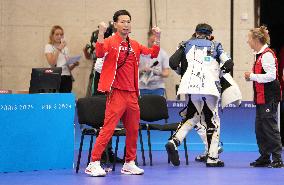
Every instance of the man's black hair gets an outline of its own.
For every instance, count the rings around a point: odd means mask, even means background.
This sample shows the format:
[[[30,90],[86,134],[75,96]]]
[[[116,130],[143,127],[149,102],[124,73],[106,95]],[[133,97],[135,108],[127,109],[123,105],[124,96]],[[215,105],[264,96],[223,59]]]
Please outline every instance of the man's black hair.
[[[200,23],[202,24],[198,24],[196,27],[195,32],[207,35],[211,35],[213,31],[213,29],[210,25],[205,23]]]
[[[118,21],[118,17],[122,15],[126,15],[130,17],[130,21],[131,20],[131,16],[129,12],[126,10],[119,10],[115,12],[113,16],[113,21],[116,22]]]

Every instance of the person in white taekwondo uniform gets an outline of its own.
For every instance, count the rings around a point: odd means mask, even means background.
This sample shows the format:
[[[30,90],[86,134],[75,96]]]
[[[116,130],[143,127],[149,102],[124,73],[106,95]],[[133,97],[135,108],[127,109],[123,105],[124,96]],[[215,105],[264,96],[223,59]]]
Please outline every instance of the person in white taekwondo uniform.
[[[182,75],[181,81],[177,95],[185,94],[188,102],[187,108],[183,112],[185,118],[180,124],[177,130],[165,146],[170,159],[173,165],[178,166],[180,162],[177,148],[191,129],[205,120],[206,124],[205,131],[199,131],[201,137],[206,147],[207,156],[206,167],[224,167],[224,162],[220,160],[218,152],[220,129],[220,120],[218,114],[218,101],[222,95],[222,107],[225,107],[228,103],[240,104],[241,94],[237,85],[229,74],[233,67],[233,62],[223,50],[221,43],[213,41],[212,31],[213,31],[212,27],[207,24],[203,23],[197,25],[194,33],[191,39],[182,43],[176,52],[170,57],[170,67],[175,70],[180,70]]]

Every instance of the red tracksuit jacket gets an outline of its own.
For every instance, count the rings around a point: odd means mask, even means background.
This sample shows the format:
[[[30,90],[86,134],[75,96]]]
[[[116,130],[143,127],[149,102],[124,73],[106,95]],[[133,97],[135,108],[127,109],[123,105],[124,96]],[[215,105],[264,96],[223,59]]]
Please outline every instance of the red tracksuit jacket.
[[[96,56],[99,58],[105,57],[104,63],[102,69],[98,86],[98,91],[105,92],[110,92],[113,83],[116,75],[117,65],[117,61],[120,53],[119,48],[123,39],[117,32],[116,34],[104,40],[104,43],[101,43],[97,42],[96,45]],[[158,45],[154,45],[152,48],[148,48],[140,44],[136,41],[131,39],[129,39],[130,45],[134,52],[134,54],[136,59],[136,63],[134,72],[135,80],[135,87],[137,95],[138,97],[139,95],[138,80],[139,76],[138,67],[140,60],[140,54],[149,55],[151,55],[151,58],[155,58],[158,56],[160,48]]]

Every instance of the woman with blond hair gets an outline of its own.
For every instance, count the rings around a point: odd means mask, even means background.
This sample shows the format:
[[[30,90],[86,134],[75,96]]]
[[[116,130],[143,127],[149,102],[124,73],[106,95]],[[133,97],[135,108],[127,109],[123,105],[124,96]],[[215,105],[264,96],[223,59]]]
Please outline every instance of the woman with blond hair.
[[[61,81],[60,88],[59,92],[64,93],[68,93],[72,91],[72,83],[73,79],[71,73],[71,72],[75,67],[79,65],[79,62],[69,65],[67,65],[68,55],[68,48],[66,47],[66,43],[64,39],[64,31],[62,27],[58,25],[54,25],[56,26],[53,26],[50,32],[49,39],[49,43],[45,45],[45,56],[48,62],[51,67],[60,67],[62,68]]]
[[[280,84],[278,78],[278,66],[277,59],[275,55],[274,51],[269,48],[270,40],[269,34],[267,29],[264,25],[259,28],[255,28],[250,30],[248,34],[248,39],[247,43],[254,51],[256,55],[256,59],[253,67],[252,72],[245,72],[244,76],[247,81],[253,81],[254,98],[254,102],[256,105],[256,111],[255,128],[256,138],[259,150],[260,157],[250,164],[250,166],[255,167],[268,167],[279,168],[283,167],[283,164],[281,155],[282,147],[280,134],[279,129],[277,123],[277,110],[279,102],[281,99],[281,95]],[[270,157],[272,154],[272,163]]]

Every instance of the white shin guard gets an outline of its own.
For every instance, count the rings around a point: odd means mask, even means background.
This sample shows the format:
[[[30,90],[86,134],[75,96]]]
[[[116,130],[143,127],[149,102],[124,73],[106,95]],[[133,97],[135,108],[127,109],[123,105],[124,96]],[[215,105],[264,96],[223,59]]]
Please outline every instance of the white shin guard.
[[[174,136],[174,138],[179,139],[177,140],[181,143],[187,135],[190,130],[192,130],[196,123],[193,122],[193,119],[189,119],[185,122],[184,122],[176,132]]]
[[[210,146],[209,151],[209,157],[214,158],[218,158],[219,156],[218,151],[219,147],[219,143],[220,139],[219,136],[220,132],[218,128],[213,132],[213,133]]]
[[[207,134],[206,130],[206,126],[202,125],[204,124],[198,123],[197,123],[195,127],[196,132],[197,132],[201,139],[205,147],[204,155],[205,154],[207,154],[208,150]]]

